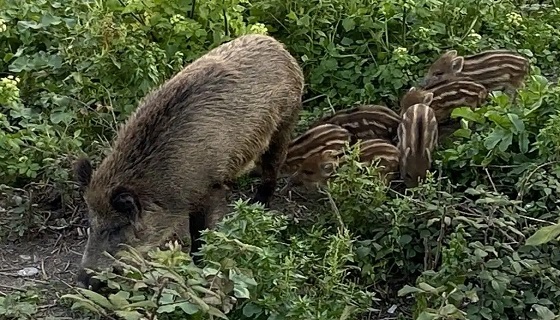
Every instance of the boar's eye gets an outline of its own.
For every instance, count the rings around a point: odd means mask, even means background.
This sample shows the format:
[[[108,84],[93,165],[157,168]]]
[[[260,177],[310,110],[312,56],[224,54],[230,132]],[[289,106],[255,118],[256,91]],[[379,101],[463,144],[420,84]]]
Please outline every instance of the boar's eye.
[[[441,71],[437,71],[433,73],[433,76],[438,77],[439,77],[443,76],[443,72]]]

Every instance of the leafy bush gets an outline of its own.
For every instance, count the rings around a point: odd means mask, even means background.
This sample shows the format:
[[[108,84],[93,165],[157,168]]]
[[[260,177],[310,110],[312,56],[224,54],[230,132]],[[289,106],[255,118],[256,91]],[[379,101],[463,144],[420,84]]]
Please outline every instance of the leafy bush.
[[[204,314],[231,319],[334,319],[356,315],[368,309],[372,296],[346,279],[348,271],[346,265],[353,257],[352,241],[347,231],[329,235],[327,229],[309,230],[299,230],[301,234],[292,234],[286,240],[287,218],[274,212],[265,212],[262,207],[248,206],[246,202],[238,201],[233,215],[220,222],[219,231],[206,231],[202,238],[208,243],[202,249],[206,263],[205,269],[196,268],[187,254],[180,252],[178,246],[171,247],[171,252],[157,251],[151,254],[151,260],[145,260],[136,253],[126,254],[119,264],[124,267],[126,278],[108,272],[95,277],[107,282],[109,287],[118,291],[107,298],[82,288],[79,295],[65,295],[77,301],[73,306],[87,309],[105,315],[111,310],[117,315],[131,320],[155,314],[166,319],[178,319],[190,314],[201,320]]]

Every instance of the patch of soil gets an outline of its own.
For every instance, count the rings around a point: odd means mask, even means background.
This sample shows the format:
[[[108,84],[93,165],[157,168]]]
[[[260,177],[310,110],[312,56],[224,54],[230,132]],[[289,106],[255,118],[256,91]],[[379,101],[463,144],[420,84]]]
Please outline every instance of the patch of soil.
[[[85,238],[78,236],[76,232],[72,234],[64,236],[59,234],[47,233],[36,239],[20,243],[2,244],[0,252],[0,294],[4,295],[16,291],[26,291],[32,289],[38,293],[41,299],[35,319],[90,319],[72,311],[67,304],[61,305],[60,296],[67,293],[73,293],[72,287],[85,244]],[[24,277],[18,275],[18,271],[30,267],[38,268],[39,273],[33,276]]]

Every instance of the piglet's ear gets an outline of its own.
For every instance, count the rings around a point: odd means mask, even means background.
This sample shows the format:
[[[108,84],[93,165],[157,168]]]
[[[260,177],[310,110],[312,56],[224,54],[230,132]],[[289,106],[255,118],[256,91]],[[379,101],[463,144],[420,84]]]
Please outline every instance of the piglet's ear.
[[[464,57],[460,56],[455,58],[451,61],[451,67],[453,71],[453,72],[458,73],[462,71],[464,63]]]
[[[417,90],[417,88],[415,87],[411,87],[409,90],[409,92],[412,92]]]
[[[132,190],[123,186],[119,186],[112,190],[111,199],[111,206],[118,212],[127,215],[130,219],[135,219],[139,217],[141,212],[141,207],[139,199],[136,193]]]
[[[432,92],[428,92],[428,94],[427,92],[423,99],[423,103],[428,106],[430,106],[433,100],[433,94]]]
[[[450,50],[446,52],[445,55],[451,57],[456,57],[458,53],[457,50]]]

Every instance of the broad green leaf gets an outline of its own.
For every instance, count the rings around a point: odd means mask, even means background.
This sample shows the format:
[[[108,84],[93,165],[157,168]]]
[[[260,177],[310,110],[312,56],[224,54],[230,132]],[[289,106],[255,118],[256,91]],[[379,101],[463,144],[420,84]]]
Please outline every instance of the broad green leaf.
[[[47,13],[44,14],[41,19],[41,25],[47,27],[51,25],[57,25],[61,23],[62,22],[60,18],[61,17],[56,17],[47,12]]]
[[[26,71],[30,70],[31,64],[31,60],[26,56],[20,56],[10,64],[8,68],[10,72],[18,73],[25,70]]]
[[[520,133],[525,131],[525,127],[523,121],[520,119],[519,118],[517,114],[514,114],[508,113],[508,115],[507,115],[513,126],[515,128],[514,133]]]
[[[250,294],[249,290],[245,287],[238,285],[237,284],[234,288],[234,294],[236,298],[241,298],[248,299],[250,298]]]
[[[108,296],[108,300],[115,306],[118,308],[123,308],[129,305],[127,298],[131,294],[125,291],[120,291],[116,294],[111,294]]]
[[[536,304],[535,303],[532,307],[532,309],[534,309],[538,316],[540,320],[552,320],[556,319],[556,317],[554,313],[548,308],[544,306]]]
[[[140,313],[136,311],[125,311],[119,310],[121,311],[115,311],[115,314],[122,318],[126,320],[136,320],[145,319],[143,315]]]
[[[507,133],[501,140],[500,144],[498,145],[498,149],[502,152],[503,152],[507,151],[509,147],[512,143],[513,135],[512,133]]]
[[[426,311],[424,311],[415,319],[418,320],[430,320],[437,319],[439,316],[435,313],[430,313]]]
[[[188,302],[180,302],[173,305],[175,305],[174,309],[175,307],[179,307],[183,312],[187,314],[192,315],[198,312],[199,310],[198,306]]]
[[[342,21],[342,25],[345,31],[348,32],[354,29],[356,24],[355,23],[353,18],[351,17],[347,17]]]
[[[93,302],[103,307],[104,308],[111,310],[113,306],[109,300],[105,297],[93,291],[87,289],[81,288],[77,288],[78,291],[87,298],[91,300]]]
[[[493,150],[500,141],[502,140],[503,136],[502,132],[495,129],[484,141],[484,145],[487,150]]]
[[[425,290],[407,285],[406,285],[398,291],[398,296],[403,296],[407,295],[411,293],[426,292]]]
[[[251,302],[248,302],[243,308],[243,315],[247,317],[253,317],[261,313],[262,312],[262,308],[259,306]]]
[[[554,224],[556,225],[545,226],[538,230],[530,237],[526,241],[525,245],[535,246],[543,244],[548,242],[560,236],[560,224]]]
[[[454,109],[451,114],[451,118],[456,118],[460,117],[470,121],[482,123],[484,119],[480,114],[475,113],[471,108],[467,107],[460,107]]]

